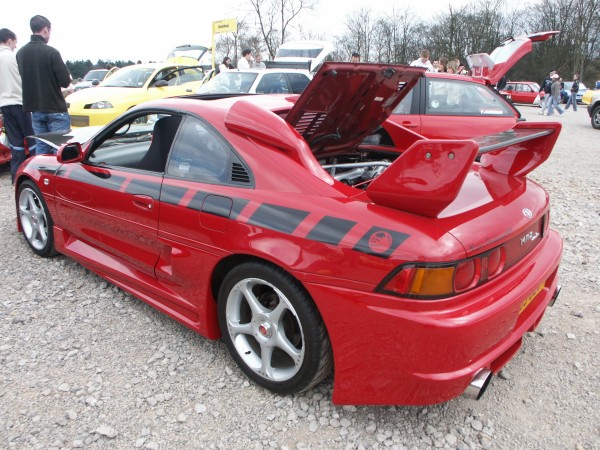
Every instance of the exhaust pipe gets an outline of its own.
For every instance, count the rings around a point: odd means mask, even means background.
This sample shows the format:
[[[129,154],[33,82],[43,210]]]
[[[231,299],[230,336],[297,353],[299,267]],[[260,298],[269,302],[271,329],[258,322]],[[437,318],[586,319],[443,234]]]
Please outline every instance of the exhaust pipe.
[[[466,389],[463,394],[465,397],[476,400],[479,400],[482,396],[487,388],[492,378],[493,373],[489,369],[483,368],[475,374],[470,384]]]
[[[561,286],[562,285],[558,284],[556,290],[551,299],[549,303],[550,308],[551,307],[554,306],[555,303],[561,291]]]

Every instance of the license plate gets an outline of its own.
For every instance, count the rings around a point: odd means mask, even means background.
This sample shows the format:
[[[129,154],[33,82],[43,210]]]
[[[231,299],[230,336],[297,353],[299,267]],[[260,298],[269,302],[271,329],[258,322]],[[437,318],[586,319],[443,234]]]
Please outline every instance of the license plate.
[[[544,283],[542,283],[538,288],[521,303],[519,311],[520,315],[534,299],[540,292],[543,288],[544,287]]]

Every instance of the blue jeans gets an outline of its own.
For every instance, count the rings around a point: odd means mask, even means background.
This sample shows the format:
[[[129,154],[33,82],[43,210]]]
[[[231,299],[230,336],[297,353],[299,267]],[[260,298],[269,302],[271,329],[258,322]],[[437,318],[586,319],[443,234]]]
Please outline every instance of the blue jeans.
[[[543,115],[546,109],[550,110],[549,107],[551,103],[552,99],[552,98],[551,94],[547,93],[545,93],[545,98],[544,96],[542,108],[539,114],[542,115]]]
[[[553,108],[557,108],[556,109],[561,115],[565,112],[559,104],[560,98],[559,96],[559,100],[555,99],[552,95],[551,100],[548,106],[548,111],[547,116],[549,116],[553,115]]]
[[[36,135],[38,134],[52,132],[69,131],[71,127],[71,121],[68,112],[58,113],[32,112],[32,124]],[[56,149],[45,143],[38,140],[36,147],[36,154],[49,154],[56,153]]]
[[[569,107],[571,104],[572,103],[574,112],[575,111],[577,111],[577,93],[573,92],[570,92],[570,96],[566,104],[565,109],[565,110],[570,108]]]

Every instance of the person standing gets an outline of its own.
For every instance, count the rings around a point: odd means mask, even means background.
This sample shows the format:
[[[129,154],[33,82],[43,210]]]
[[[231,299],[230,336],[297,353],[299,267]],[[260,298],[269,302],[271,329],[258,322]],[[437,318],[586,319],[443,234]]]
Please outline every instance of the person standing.
[[[223,58],[222,62],[219,66],[219,73],[222,72],[224,72],[232,69],[231,62],[231,58],[227,56]]]
[[[566,104],[565,110],[568,110],[570,105],[572,104],[573,106],[573,111],[577,111],[577,94],[579,90],[579,74],[574,74],[573,77],[573,83],[570,89],[570,96]]]
[[[242,52],[242,57],[238,60],[237,69],[240,70],[245,69],[249,69],[251,66],[253,60],[252,55],[252,50],[250,49],[244,49]]]
[[[430,52],[426,49],[423,49],[420,54],[420,58],[419,58],[415,60],[410,63],[410,66],[421,67],[426,68],[428,72],[433,72],[434,70],[432,63],[429,60],[430,56]]]
[[[561,83],[559,75],[555,73],[552,77],[551,96],[551,100],[548,107],[548,111],[547,116],[553,116],[553,106],[558,111],[561,116],[565,111],[560,107],[561,89]]]
[[[351,55],[351,57],[350,62],[355,63],[359,63],[360,61],[360,54],[357,52],[353,52]]]
[[[254,62],[252,64],[252,68],[259,69],[266,69],[266,65],[263,61],[263,58],[261,53],[256,53],[254,58]]]
[[[17,37],[11,30],[4,28],[0,30],[0,110],[4,119],[4,123],[11,153],[10,170],[13,184],[16,172],[21,163],[27,158],[25,147],[26,140],[31,153],[35,153],[36,148],[32,139],[27,139],[27,137],[34,134],[32,126],[31,114],[23,111],[22,84],[14,51],[17,44]]]
[[[551,89],[552,84],[553,80],[552,78],[556,73],[555,71],[551,71],[548,76],[543,79],[539,92],[541,93],[544,92],[543,105],[541,100],[540,103],[542,108],[538,115],[544,115],[544,113],[549,107],[552,100]]]
[[[37,15],[30,19],[30,26],[32,34],[30,42],[21,48],[17,53],[16,57],[22,80],[23,92],[23,110],[32,113],[32,122],[35,133],[66,131],[70,129],[71,123],[66,102],[62,92],[62,88],[68,88],[71,82],[71,76],[58,50],[48,45],[51,33],[51,23],[45,16]],[[53,149],[46,143],[38,142],[36,154],[42,154],[53,153]]]

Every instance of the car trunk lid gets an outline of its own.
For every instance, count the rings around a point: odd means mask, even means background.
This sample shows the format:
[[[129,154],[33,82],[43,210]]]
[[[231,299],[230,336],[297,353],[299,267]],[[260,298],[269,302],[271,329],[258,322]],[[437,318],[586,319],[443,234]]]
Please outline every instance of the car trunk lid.
[[[532,34],[510,38],[505,41],[490,54],[484,53],[480,53],[467,56],[467,61],[472,71],[472,76],[484,78],[489,85],[496,85],[505,74],[525,55],[532,51],[533,43],[545,41],[559,33],[559,31],[545,31]]]
[[[317,159],[338,154],[359,143],[387,118],[398,104],[424,74],[424,68],[373,64],[325,63],[314,77],[285,118],[306,141]]]

